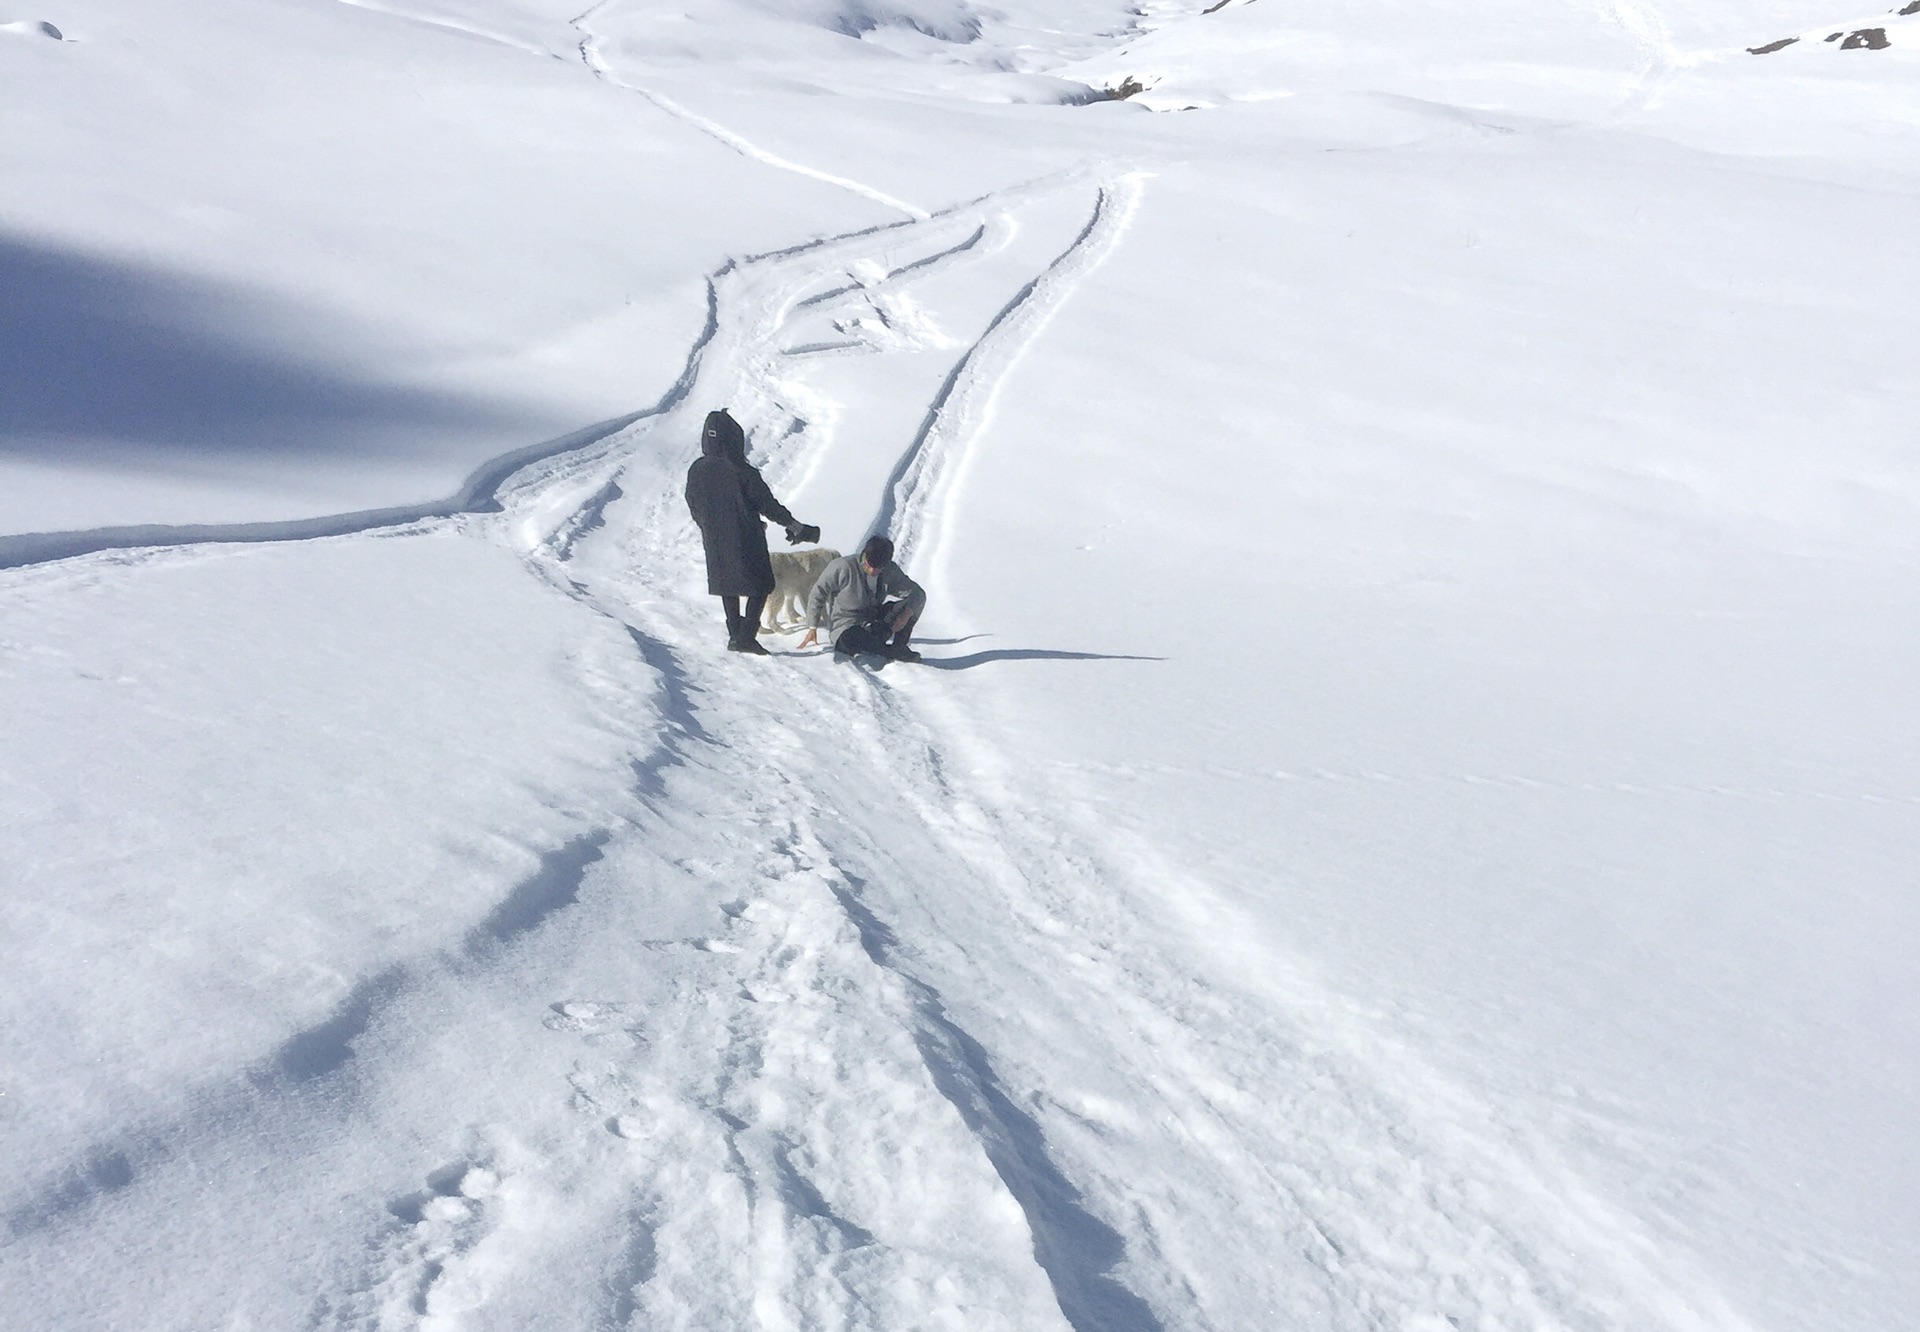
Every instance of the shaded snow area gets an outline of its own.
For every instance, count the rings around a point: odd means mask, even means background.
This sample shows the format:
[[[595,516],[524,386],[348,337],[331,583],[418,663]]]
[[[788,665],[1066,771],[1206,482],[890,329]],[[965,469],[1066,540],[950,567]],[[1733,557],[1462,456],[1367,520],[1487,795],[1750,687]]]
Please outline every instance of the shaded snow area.
[[[0,1327],[72,1330],[925,1329],[1099,1332],[1881,1332],[1920,1325],[1920,757],[1911,702],[1920,671],[1919,16],[1793,1],[609,0],[22,0],[0,9],[0,836]],[[920,663],[863,669],[771,633],[769,659],[729,653],[680,490],[704,413],[728,406],[775,493],[841,551],[884,529],[930,597]]]

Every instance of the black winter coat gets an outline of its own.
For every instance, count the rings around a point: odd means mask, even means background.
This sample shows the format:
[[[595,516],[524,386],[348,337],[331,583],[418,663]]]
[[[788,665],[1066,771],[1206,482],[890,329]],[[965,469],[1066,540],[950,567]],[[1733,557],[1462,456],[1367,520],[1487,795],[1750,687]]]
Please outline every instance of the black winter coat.
[[[789,511],[775,499],[758,471],[746,462],[744,431],[726,411],[714,411],[707,415],[702,434],[702,456],[689,467],[684,495],[702,537],[710,594],[725,596],[761,596],[773,592],[774,584],[763,520],[770,519],[791,530],[799,526]]]

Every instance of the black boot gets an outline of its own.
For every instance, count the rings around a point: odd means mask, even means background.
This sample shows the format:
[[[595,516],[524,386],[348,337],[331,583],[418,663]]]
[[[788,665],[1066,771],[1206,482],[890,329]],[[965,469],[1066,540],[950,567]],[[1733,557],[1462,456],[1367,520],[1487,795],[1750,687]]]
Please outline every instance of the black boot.
[[[910,647],[910,639],[918,617],[908,621],[893,634],[885,649],[887,656],[894,660],[905,662],[918,662],[922,660],[921,654]]]
[[[742,614],[737,597],[722,595],[720,599],[727,627],[727,651],[739,651],[743,630]]]
[[[772,655],[756,641],[767,598],[762,595],[746,598],[741,613],[741,618],[735,638],[734,650],[751,655]]]

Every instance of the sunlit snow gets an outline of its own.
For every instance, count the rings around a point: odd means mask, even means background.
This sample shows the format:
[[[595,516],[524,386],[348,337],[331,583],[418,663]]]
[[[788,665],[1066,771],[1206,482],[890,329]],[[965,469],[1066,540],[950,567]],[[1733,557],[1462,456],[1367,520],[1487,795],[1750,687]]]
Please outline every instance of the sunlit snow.
[[[996,0],[8,0],[0,24],[0,1097],[0,1326],[57,1329],[770,1329],[1880,1332],[1920,1324],[1920,753],[1911,698],[1920,675],[1920,8],[1863,12],[1800,0]],[[727,406],[776,494],[841,551],[884,529],[930,597],[918,664],[865,670],[771,633],[769,660],[729,654],[680,488],[702,417]]]

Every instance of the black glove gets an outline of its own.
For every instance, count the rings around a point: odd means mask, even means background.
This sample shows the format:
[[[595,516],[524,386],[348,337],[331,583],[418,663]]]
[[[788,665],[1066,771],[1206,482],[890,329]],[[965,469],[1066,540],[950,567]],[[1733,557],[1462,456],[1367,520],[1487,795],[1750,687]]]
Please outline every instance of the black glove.
[[[818,526],[796,523],[786,528],[786,538],[790,544],[817,544],[821,537],[821,530]]]

